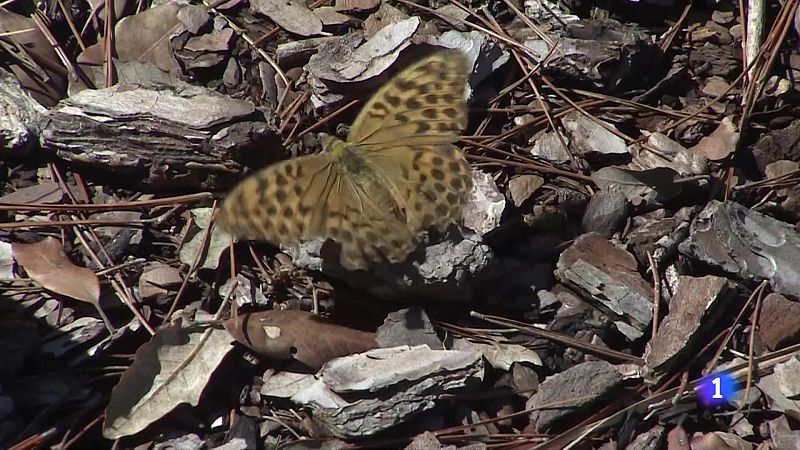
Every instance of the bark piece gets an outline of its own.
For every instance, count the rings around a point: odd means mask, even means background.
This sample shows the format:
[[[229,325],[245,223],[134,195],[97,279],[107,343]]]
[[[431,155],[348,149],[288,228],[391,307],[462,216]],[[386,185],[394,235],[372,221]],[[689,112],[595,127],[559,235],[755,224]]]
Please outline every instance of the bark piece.
[[[633,84],[642,83],[642,73],[656,54],[657,48],[649,40],[645,33],[632,26],[625,26],[614,20],[591,20],[575,21],[567,25],[563,32],[553,38],[558,40],[560,45],[550,54],[551,47],[545,40],[537,38],[525,40],[524,45],[531,50],[534,58],[543,64],[543,73],[568,80],[571,82],[589,83],[598,88],[605,88],[612,91]]]
[[[800,343],[800,323],[797,319],[800,315],[800,303],[795,301],[790,300],[780,294],[770,293],[763,300],[762,308],[759,317],[759,324],[758,333],[760,337],[769,350],[773,351]]]
[[[39,130],[39,121],[41,116],[46,113],[45,109],[24,91],[15,77],[4,70],[0,70],[0,143],[1,155],[18,154],[22,151],[29,151],[36,141]]]
[[[751,148],[755,160],[760,171],[764,172],[768,164],[783,159],[795,161],[800,161],[800,119],[793,121],[784,128],[767,132],[761,135],[758,140]]]
[[[270,125],[259,118],[254,106],[248,101],[232,99],[200,87],[166,88],[158,90],[120,85],[105,89],[84,91],[64,101],[43,120],[41,146],[55,150],[57,156],[68,162],[89,164],[137,180],[144,175],[144,183],[150,185],[168,185],[173,182],[185,188],[215,182],[211,175],[239,172],[241,165],[231,159],[233,154],[259,144],[266,148],[280,148],[270,141],[276,138]]]
[[[262,395],[288,397],[294,402],[310,409],[315,423],[327,434],[350,439],[370,436],[404,422],[436,405],[437,400],[466,388],[482,378],[484,372],[481,354],[476,352],[453,350],[432,350],[425,345],[413,347],[403,346],[399,347],[375,349],[364,353],[338,358],[327,363],[316,375],[280,373],[266,379],[261,391]]]
[[[465,226],[483,236],[487,233],[498,227],[506,204],[505,196],[500,192],[493,178],[488,174],[478,170],[472,170],[472,186],[469,196],[468,202],[464,209],[462,215]]]
[[[609,241],[594,233],[588,233],[577,238],[572,246],[562,253],[557,264],[556,275],[561,281],[577,288],[586,293],[595,305],[610,313],[618,329],[630,339],[636,339],[642,336],[643,332],[652,319],[652,290],[638,272],[636,260],[630,253],[615,246]]]
[[[712,201],[699,213],[692,224],[689,238],[679,245],[680,252],[689,257],[735,278],[750,281],[769,280],[771,287],[775,292],[800,299],[800,236],[791,225],[753,211],[737,203],[729,201],[725,202]]]
[[[730,301],[735,292],[734,284],[724,278],[712,276],[699,277],[681,276],[676,290],[671,300],[669,312],[661,324],[655,337],[647,344],[644,355],[645,362],[649,369],[660,374],[667,373],[673,366],[698,353],[707,335],[707,330],[714,327],[722,312],[733,309],[730,305]]]

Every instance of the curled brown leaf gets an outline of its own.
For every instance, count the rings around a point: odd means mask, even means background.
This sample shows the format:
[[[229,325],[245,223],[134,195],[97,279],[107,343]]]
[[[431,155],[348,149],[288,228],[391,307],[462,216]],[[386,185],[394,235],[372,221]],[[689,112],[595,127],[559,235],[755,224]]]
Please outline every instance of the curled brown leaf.
[[[376,347],[374,334],[329,323],[309,312],[288,310],[284,311],[271,310],[243,314],[236,318],[227,320],[224,324],[227,331],[239,342],[262,356],[281,359],[295,359],[316,370],[328,361],[337,357],[365,351]]]

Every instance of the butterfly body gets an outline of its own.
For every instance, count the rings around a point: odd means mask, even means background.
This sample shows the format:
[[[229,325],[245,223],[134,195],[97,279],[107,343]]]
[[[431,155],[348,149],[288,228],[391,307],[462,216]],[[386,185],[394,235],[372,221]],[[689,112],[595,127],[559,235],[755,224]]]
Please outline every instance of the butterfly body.
[[[235,187],[221,207],[220,224],[239,238],[266,240],[275,243],[289,243],[321,237],[333,239],[341,245],[341,265],[352,270],[367,268],[370,262],[387,261],[393,263],[402,262],[419,242],[421,232],[432,227],[443,229],[459,219],[471,182],[470,169],[461,152],[453,144],[466,124],[466,106],[464,92],[468,71],[464,55],[447,50],[425,58],[401,72],[368,100],[354,123],[346,141],[324,134],[319,135],[323,153],[304,156],[275,164],[260,170]]]

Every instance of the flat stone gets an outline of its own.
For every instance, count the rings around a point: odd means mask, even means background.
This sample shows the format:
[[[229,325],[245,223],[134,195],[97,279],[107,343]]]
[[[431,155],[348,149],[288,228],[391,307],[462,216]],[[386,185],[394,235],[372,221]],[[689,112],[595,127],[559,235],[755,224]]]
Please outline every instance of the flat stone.
[[[546,432],[559,421],[574,413],[587,410],[593,405],[598,404],[609,397],[623,383],[623,377],[611,364],[605,361],[589,361],[572,367],[545,379],[539,386],[539,391],[526,402],[526,409],[541,407],[547,405],[559,404],[559,407],[548,407],[544,409],[531,411],[530,423],[540,432]]]
[[[631,212],[631,206],[627,199],[622,193],[615,189],[602,189],[590,198],[582,220],[583,228],[585,232],[595,232],[609,239],[615,233],[623,228]]]
[[[420,306],[414,306],[409,308],[403,309],[389,313],[381,326],[376,331],[376,341],[379,347],[385,348],[406,345],[411,346],[426,345],[433,350],[443,349],[443,345],[436,332],[426,312]]]
[[[787,397],[791,399],[798,399],[800,396],[800,361],[795,355],[795,357],[783,363],[778,364],[775,366],[774,373],[779,385],[781,392]]]

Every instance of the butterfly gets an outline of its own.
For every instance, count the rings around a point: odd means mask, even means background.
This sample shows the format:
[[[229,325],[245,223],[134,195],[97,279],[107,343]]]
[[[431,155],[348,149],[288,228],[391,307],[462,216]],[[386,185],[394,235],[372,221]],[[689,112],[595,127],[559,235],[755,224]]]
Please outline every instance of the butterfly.
[[[317,238],[330,238],[340,245],[340,264],[350,270],[367,269],[370,263],[386,261],[396,263],[403,262],[419,243],[423,231],[433,228],[443,231],[450,224],[459,220],[471,186],[470,166],[454,143],[467,124],[465,88],[470,70],[465,56],[458,51],[446,50],[425,57],[401,71],[380,88],[362,108],[344,141],[330,135],[320,134],[322,153],[303,156],[271,165],[258,171],[238,184],[223,201],[218,218],[221,227],[236,237],[286,244]]]

